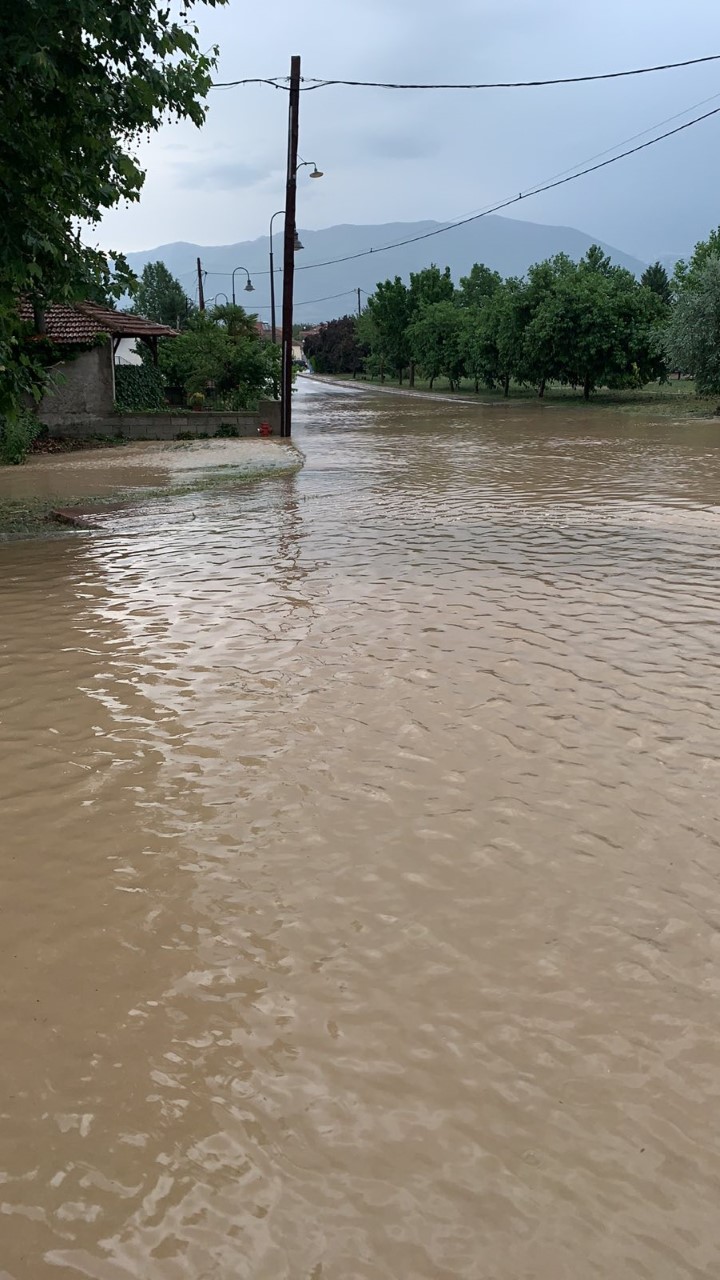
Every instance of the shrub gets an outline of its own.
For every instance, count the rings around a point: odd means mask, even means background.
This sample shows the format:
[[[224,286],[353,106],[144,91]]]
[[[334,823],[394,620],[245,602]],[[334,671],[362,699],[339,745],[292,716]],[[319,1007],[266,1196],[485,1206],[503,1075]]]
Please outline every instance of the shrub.
[[[22,410],[11,416],[0,416],[0,462],[7,465],[18,465],[24,461],[34,440],[39,433],[42,425],[34,414],[28,410]]]
[[[129,412],[158,411],[166,408],[165,381],[163,374],[156,366],[149,364],[141,365],[119,365],[115,371],[116,395],[115,394],[116,407],[121,411]]]

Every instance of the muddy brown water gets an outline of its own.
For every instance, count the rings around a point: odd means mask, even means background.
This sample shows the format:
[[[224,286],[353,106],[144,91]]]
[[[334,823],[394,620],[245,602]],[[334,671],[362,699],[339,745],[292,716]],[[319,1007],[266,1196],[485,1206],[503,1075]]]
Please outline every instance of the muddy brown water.
[[[720,1275],[720,736],[719,604],[720,440],[716,426],[517,406],[487,409],[304,386],[296,397],[296,432],[306,469],[243,489],[212,490],[113,517],[101,531],[6,544],[1,550],[0,1161],[0,1276],[5,1280],[91,1277],[95,1280],[579,1280],[669,1280]]]

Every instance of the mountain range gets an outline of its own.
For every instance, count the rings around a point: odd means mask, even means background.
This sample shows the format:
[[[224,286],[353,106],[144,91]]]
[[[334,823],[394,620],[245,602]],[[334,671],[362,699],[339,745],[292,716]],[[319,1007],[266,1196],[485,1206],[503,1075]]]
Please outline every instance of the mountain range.
[[[613,261],[639,276],[647,264],[575,228],[539,224],[496,216],[488,216],[441,234],[436,234],[444,224],[430,221],[368,225],[340,225],[318,230],[299,230],[303,250],[295,255],[295,321],[318,322],[355,311],[359,287],[362,302],[380,280],[399,275],[407,280],[410,273],[435,263],[442,268],[449,266],[456,282],[478,261],[506,276],[522,276],[533,263],[563,251],[577,261],[593,243],[599,243]],[[214,247],[178,242],[125,255],[138,274],[147,262],[161,260],[180,281],[191,299],[197,299],[196,260],[199,256],[203,268],[206,303],[232,297],[231,274],[234,268],[246,268],[252,278],[254,292],[245,291],[247,277],[241,269],[235,275],[236,300],[264,320],[270,319],[269,260],[269,238],[262,238]],[[281,307],[282,224],[279,219],[273,237],[278,323]],[[380,252],[383,246],[406,240],[415,242]],[[353,257],[372,249],[366,256]]]

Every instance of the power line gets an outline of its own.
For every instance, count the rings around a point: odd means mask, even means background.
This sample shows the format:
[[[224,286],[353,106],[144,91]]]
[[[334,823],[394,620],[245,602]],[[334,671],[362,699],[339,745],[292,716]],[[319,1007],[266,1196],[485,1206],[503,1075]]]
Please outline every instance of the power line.
[[[576,173],[537,186],[475,214],[413,237],[323,262],[306,264],[295,269],[299,271],[309,270],[354,260],[428,239],[473,222],[512,206],[523,200],[559,187],[586,175],[597,171],[648,148],[701,122],[720,113],[720,106],[650,140],[610,158],[585,168]]]
[[[294,301],[293,304],[294,307],[317,304],[326,301],[357,294],[357,289],[353,288],[336,294],[314,299],[302,301]],[[264,304],[253,309],[256,311],[261,310],[271,310],[270,305]],[[363,289],[361,292],[366,293]]]
[[[719,92],[691,105],[687,108],[668,117],[643,130],[588,158],[553,175],[545,181],[550,181],[574,172],[575,169],[608,155],[619,147],[625,146],[643,137],[657,129],[678,119],[720,97]],[[529,188],[525,195],[533,194],[534,188]]]
[[[624,78],[698,65],[720,60],[720,54],[612,72],[510,82],[448,83],[416,83],[378,82],[324,78],[303,78],[301,87],[305,92],[332,86],[378,88],[400,90],[474,90],[524,88],[583,83]],[[280,89],[288,89],[287,76],[265,78],[249,78],[213,83],[212,88],[227,88],[252,84],[265,84]]]
[[[258,77],[234,80],[229,82],[213,82],[210,87],[214,89],[219,89],[258,84],[268,85],[277,89],[287,90],[289,87],[287,81],[287,77],[262,78]]]
[[[555,188],[599,170],[622,159],[648,148],[697,124],[719,113],[720,108],[715,108],[643,143],[597,164],[587,164],[577,172],[566,170],[553,178],[531,187],[515,196],[428,232],[396,242],[375,247],[337,258],[316,263],[310,263],[296,267],[297,272],[338,264],[381,253],[433,237],[493,214],[531,197]],[[652,129],[677,118],[703,104],[701,102],[642,131],[632,137],[641,137]],[[229,276],[231,271],[211,271],[204,273],[209,276]],[[252,274],[257,277],[269,275],[269,271],[254,270]],[[703,101],[711,101],[719,95],[713,95]],[[608,150],[612,150],[625,144],[621,142]],[[194,272],[183,273],[194,276]],[[313,301],[323,301],[329,299],[318,299]],[[601,151],[600,156],[608,153]]]

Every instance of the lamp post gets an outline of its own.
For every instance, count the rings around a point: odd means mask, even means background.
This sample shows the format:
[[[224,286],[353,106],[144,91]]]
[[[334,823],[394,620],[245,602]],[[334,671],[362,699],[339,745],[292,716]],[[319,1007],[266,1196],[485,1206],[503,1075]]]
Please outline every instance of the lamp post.
[[[274,277],[273,234],[273,222],[276,217],[280,215],[284,215],[284,209],[275,212],[270,218],[269,239],[270,294],[271,300],[271,339],[274,344],[276,340],[276,321],[275,300]]]
[[[236,272],[240,270],[244,271],[247,276],[247,282],[244,288],[246,292],[253,292],[254,288],[247,267],[239,266],[232,271],[232,304],[236,306],[235,279]]]
[[[274,275],[273,232],[273,222],[276,217],[284,214],[284,210],[279,210],[273,214],[270,221],[269,238],[270,247],[269,252],[270,280],[271,312],[271,341],[276,342],[276,319]],[[301,251],[304,247],[300,240],[298,233],[295,230],[294,237],[294,252]]]
[[[229,301],[227,294],[223,292],[219,292],[213,297],[212,301],[213,305],[217,305],[217,301],[218,297],[223,297],[225,300],[225,304],[227,305]]]
[[[320,179],[323,175],[316,163],[305,161],[298,154],[300,84],[301,60],[297,55],[291,58],[288,100],[288,148],[286,181],[283,271],[282,361],[281,384],[281,437],[291,437],[292,349],[293,298],[294,272],[294,254],[298,244],[295,216],[296,208],[297,173],[301,167],[311,167],[311,177]]]

